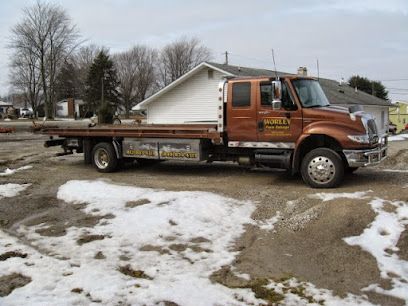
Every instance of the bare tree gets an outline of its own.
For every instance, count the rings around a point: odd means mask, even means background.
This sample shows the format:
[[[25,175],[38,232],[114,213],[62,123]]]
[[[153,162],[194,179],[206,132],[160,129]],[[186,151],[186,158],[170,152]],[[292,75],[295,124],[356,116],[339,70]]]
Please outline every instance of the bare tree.
[[[23,9],[23,20],[12,28],[12,36],[10,46],[18,53],[25,52],[30,49],[36,57],[38,62],[38,67],[41,77],[42,90],[45,104],[46,117],[53,117],[54,113],[55,95],[55,82],[58,70],[61,64],[64,60],[77,46],[78,32],[75,26],[71,25],[71,21],[64,9],[57,5],[38,1],[33,6]]]
[[[138,45],[129,50],[114,56],[115,66],[116,64],[118,78],[120,83],[119,87],[122,103],[125,109],[126,116],[128,119],[131,108],[138,103],[145,99],[148,92],[152,90],[155,84],[156,80],[155,66],[157,61],[157,51],[146,46]]]
[[[160,53],[160,76],[161,86],[165,86],[172,82],[202,62],[211,59],[211,53],[209,49],[201,44],[201,42],[196,38],[189,39],[184,37],[165,46]]]
[[[29,103],[33,111],[34,116],[37,116],[38,112],[38,107],[40,99],[41,84],[40,79],[40,75],[38,67],[38,60],[33,51],[29,49],[24,50],[20,50],[20,52],[14,55],[11,66],[11,71],[10,75],[11,83],[15,89],[19,91],[23,94],[25,101]]]

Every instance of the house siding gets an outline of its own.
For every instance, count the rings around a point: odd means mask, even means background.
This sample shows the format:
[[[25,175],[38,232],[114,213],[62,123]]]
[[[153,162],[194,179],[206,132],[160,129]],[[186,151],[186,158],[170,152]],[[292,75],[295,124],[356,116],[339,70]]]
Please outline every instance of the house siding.
[[[162,96],[148,104],[147,109],[147,123],[154,124],[179,124],[205,122],[217,122],[218,88],[219,83],[223,76],[220,72],[213,70],[212,74],[212,78],[209,78],[208,68],[204,68],[184,82],[178,85]]]
[[[374,117],[378,130],[379,135],[383,135],[387,133],[388,131],[388,123],[389,111],[387,106],[362,105],[363,110],[368,113],[372,115]],[[347,105],[343,104],[345,105],[340,105],[338,106],[343,106],[348,108],[351,105]]]
[[[405,128],[406,124],[408,124],[408,102],[397,102],[397,104],[395,104],[390,107],[390,111],[389,118],[391,122],[397,126],[397,132],[402,132]]]

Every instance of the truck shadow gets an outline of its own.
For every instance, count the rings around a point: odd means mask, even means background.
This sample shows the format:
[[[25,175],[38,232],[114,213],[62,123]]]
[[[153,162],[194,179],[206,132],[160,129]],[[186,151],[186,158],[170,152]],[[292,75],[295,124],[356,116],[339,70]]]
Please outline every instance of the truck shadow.
[[[224,162],[204,163],[175,162],[166,161],[152,166],[143,166],[136,163],[125,165],[127,166],[119,171],[133,174],[142,172],[147,175],[184,176],[202,176],[218,178],[229,177],[227,178],[246,176],[250,179],[260,180],[265,184],[292,186],[298,187],[305,186],[300,174],[291,175],[286,171],[281,169],[245,167],[232,163]],[[403,185],[408,183],[408,173],[402,172],[388,172],[378,168],[368,168],[366,169],[360,169],[356,172],[352,174],[346,174],[343,183],[338,187],[343,188],[374,188],[378,184],[388,184]]]

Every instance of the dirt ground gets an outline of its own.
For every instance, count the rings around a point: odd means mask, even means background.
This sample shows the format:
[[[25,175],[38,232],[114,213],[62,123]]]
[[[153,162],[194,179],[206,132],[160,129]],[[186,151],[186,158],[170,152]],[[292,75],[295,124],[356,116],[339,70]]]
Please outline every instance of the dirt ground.
[[[25,132],[0,136],[0,172],[7,168],[16,168],[32,164],[32,169],[18,172],[11,176],[0,177],[0,183],[33,184],[18,197],[0,199],[0,228],[14,235],[18,226],[45,223],[51,226],[39,234],[54,236],[64,235],[68,226],[93,227],[100,219],[87,215],[78,206],[68,205],[56,198],[58,187],[71,179],[88,180],[103,178],[118,183],[177,191],[182,190],[209,191],[241,200],[250,200],[256,203],[257,208],[252,217],[256,220],[266,220],[280,212],[280,219],[274,231],[266,232],[255,226],[248,225],[244,234],[236,243],[235,248],[239,253],[233,265],[235,270],[249,274],[253,279],[264,278],[276,279],[293,276],[302,281],[308,281],[321,288],[328,288],[343,297],[346,293],[362,294],[361,289],[371,284],[377,283],[387,287],[387,282],[381,278],[376,261],[371,255],[357,247],[346,244],[342,238],[360,234],[376,216],[366,201],[357,199],[339,199],[335,201],[323,202],[308,196],[323,191],[308,188],[299,177],[290,177],[283,171],[268,169],[250,169],[227,163],[197,164],[166,162],[150,167],[132,165],[116,173],[100,174],[89,165],[84,165],[81,154],[56,157],[59,148],[44,149],[43,144],[46,137]],[[383,169],[408,170],[408,141],[390,143],[389,158],[382,166],[357,170],[355,174],[347,176],[342,186],[334,190],[322,190],[326,192],[341,192],[372,191],[372,195],[388,200],[399,200],[408,202],[408,171],[383,171]],[[371,302],[386,305],[403,305],[404,301],[371,292],[366,292]],[[227,269],[225,273],[216,273],[212,279],[228,286],[236,286],[237,280],[229,274]],[[407,229],[401,236],[399,258],[408,258]]]

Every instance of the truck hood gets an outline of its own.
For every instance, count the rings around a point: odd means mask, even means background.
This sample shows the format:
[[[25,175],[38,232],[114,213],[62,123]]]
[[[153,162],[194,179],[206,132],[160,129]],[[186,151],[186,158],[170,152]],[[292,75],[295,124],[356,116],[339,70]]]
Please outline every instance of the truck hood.
[[[365,129],[360,118],[363,117],[370,119],[371,115],[360,110],[353,112],[349,112],[354,110],[343,107],[330,105],[330,106],[321,107],[317,108],[303,108],[303,115],[304,121],[306,126],[311,123],[318,121],[327,121],[345,124],[352,128],[352,129],[361,131],[361,133],[365,133]]]

